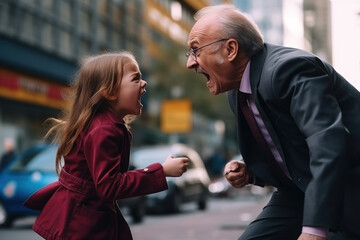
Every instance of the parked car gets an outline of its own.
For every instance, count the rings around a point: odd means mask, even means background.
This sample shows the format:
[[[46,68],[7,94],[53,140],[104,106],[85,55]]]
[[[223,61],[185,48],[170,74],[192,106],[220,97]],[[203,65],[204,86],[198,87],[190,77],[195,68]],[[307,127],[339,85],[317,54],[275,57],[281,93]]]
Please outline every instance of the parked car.
[[[38,211],[31,210],[22,205],[25,200],[33,193],[37,190],[46,185],[57,180],[57,176],[54,170],[55,166],[54,159],[56,148],[48,145],[37,145],[26,150],[20,153],[13,162],[2,171],[0,175],[0,226],[10,227],[15,219],[21,217],[26,216],[37,215]]]
[[[126,214],[131,216],[132,218],[133,223],[139,223],[143,221],[143,219],[146,214],[146,196],[144,195],[145,196],[141,196],[130,198],[126,198],[117,200],[117,204],[120,209]],[[136,166],[130,163],[129,170],[133,170],[136,169]]]
[[[198,208],[202,210],[206,209],[208,198],[208,187],[210,183],[210,179],[200,155],[193,149],[183,144],[172,144],[174,145],[147,146],[136,149],[132,152],[130,161],[139,167],[145,167],[155,162],[161,162],[165,160],[167,156],[171,154],[175,157],[188,157],[190,161],[188,169],[181,177],[167,177],[168,189],[164,191],[147,195],[147,210],[150,212],[158,212],[162,213],[169,212],[176,212],[180,211],[181,204],[189,202],[197,203]]]
[[[57,149],[57,145],[50,145],[45,144],[34,146],[20,153],[14,161],[1,172],[0,177],[0,227],[11,227],[13,221],[20,217],[29,216],[35,216],[40,212],[29,209],[23,206],[23,202],[33,193],[39,189],[53,182],[59,180],[55,170],[55,157]],[[144,196],[120,200],[117,203],[120,208],[129,210],[132,220],[137,223],[142,221],[146,211],[145,207],[146,205]]]

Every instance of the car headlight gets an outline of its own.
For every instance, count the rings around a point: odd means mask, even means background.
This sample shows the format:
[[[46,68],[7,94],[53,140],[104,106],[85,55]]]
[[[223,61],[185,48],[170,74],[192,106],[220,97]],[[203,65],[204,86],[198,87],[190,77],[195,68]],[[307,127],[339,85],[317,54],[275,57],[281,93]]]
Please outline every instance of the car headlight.
[[[11,181],[9,182],[5,185],[5,186],[3,190],[4,195],[8,198],[12,198],[15,194],[16,186],[16,182],[12,181]]]
[[[210,184],[208,188],[211,193],[217,193],[221,192],[225,190],[225,184],[221,182],[216,182],[211,184]]]

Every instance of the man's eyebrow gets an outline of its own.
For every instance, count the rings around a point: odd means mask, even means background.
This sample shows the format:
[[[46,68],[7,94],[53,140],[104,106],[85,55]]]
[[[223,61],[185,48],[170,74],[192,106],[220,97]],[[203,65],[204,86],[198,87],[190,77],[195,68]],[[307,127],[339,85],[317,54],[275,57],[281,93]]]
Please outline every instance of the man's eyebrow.
[[[193,44],[198,44],[198,41],[196,40],[191,40],[189,43],[190,46],[195,45]]]

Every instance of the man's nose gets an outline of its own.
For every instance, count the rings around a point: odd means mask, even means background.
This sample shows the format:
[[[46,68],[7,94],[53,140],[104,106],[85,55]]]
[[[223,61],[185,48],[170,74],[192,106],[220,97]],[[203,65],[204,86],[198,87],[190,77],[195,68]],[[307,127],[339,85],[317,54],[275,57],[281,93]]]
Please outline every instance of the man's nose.
[[[187,67],[189,69],[195,68],[196,66],[197,65],[198,65],[197,61],[195,61],[190,55],[187,60],[186,68]]]

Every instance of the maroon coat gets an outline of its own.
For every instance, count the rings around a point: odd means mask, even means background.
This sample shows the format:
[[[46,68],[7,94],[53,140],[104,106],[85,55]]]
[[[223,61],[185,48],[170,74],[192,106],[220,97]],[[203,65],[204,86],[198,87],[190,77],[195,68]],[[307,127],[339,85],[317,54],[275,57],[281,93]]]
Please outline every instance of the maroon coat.
[[[98,240],[110,240],[114,239],[131,240],[132,236],[128,225],[116,206],[115,200],[153,193],[167,189],[166,179],[161,164],[155,163],[143,169],[128,172],[131,136],[123,123],[113,113],[106,111],[95,116],[89,129],[80,135],[71,153],[65,157],[65,164],[60,174],[59,181],[42,188],[30,197],[23,205],[41,211],[33,226],[34,231],[46,239],[62,239],[71,240],[75,239]]]

